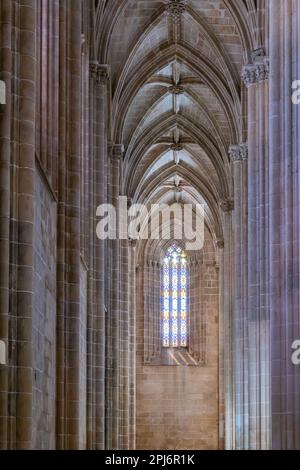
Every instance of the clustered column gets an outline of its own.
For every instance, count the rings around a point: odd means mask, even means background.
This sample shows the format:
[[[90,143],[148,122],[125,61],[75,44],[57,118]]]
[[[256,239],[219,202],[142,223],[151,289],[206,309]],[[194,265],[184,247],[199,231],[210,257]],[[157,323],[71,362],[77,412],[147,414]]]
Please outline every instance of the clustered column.
[[[300,367],[292,363],[292,344],[300,338],[299,297],[300,252],[299,235],[300,173],[299,169],[300,155],[300,105],[292,102],[292,83],[300,78],[300,0],[269,0],[270,32],[270,151],[268,165],[270,171],[269,175],[270,227],[269,241],[270,251],[270,292],[271,338],[272,388],[272,449],[300,449]]]
[[[253,54],[253,63],[244,67],[242,77],[245,85],[248,89],[248,228],[248,255],[247,290],[248,304],[247,308],[248,324],[248,362],[249,366],[248,375],[249,397],[249,440],[248,444],[250,449],[270,449],[270,347],[269,342],[270,326],[269,303],[269,288],[268,284],[269,274],[269,251],[268,238],[269,234],[268,219],[268,187],[269,183],[268,162],[268,101],[269,86],[268,82],[269,70],[269,62],[262,50]],[[248,433],[248,426],[246,426],[242,433]]]

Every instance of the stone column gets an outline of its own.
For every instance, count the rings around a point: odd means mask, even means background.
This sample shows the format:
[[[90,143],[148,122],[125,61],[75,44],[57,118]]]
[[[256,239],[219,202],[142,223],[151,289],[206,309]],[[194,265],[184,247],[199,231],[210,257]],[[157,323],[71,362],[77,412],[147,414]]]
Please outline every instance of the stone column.
[[[96,212],[99,205],[107,202],[107,164],[108,152],[107,143],[109,67],[93,61],[90,65],[90,140],[91,144],[90,181],[90,261],[91,269],[89,279],[90,290],[89,295],[88,324],[88,432],[89,439],[88,448],[100,450],[105,448],[105,311],[107,303],[105,288],[106,266],[106,242],[97,238],[96,231]]]
[[[85,446],[85,442],[81,442],[82,429],[80,419],[80,409],[86,405],[80,401],[80,362],[86,359],[80,357],[80,320],[81,316],[80,299],[80,268],[81,264],[80,239],[80,197],[81,125],[81,102],[78,98],[81,94],[81,33],[81,4],[81,0],[61,0],[60,5],[60,29],[61,33],[60,44],[60,107],[59,180],[58,257],[59,261],[58,276],[57,360],[57,449],[78,449]]]
[[[123,450],[129,450],[130,431],[129,427],[130,423],[130,379],[129,375],[130,357],[130,306],[129,302],[130,298],[130,283],[129,246],[129,240],[120,240],[121,258],[121,271],[120,294],[120,448]]]
[[[300,0],[269,0],[270,36],[270,152],[268,165],[270,169],[269,179],[270,229],[269,241],[270,247],[270,292],[271,338],[272,388],[272,449],[300,449],[300,367],[293,364],[291,359],[293,342],[300,339],[299,296],[300,253],[299,238],[300,229],[299,224],[300,178],[299,164],[300,160],[300,105],[292,104],[292,82],[300,79]]]
[[[136,256],[137,258],[136,249],[137,243],[134,239],[130,241],[129,256],[130,287],[129,298],[129,313],[130,335],[130,358],[129,362],[130,366],[129,375],[129,394],[130,400],[129,404],[130,408],[129,415],[129,449],[134,450],[136,447]]]
[[[248,399],[248,325],[247,296],[247,268],[248,264],[247,247],[247,224],[248,192],[247,184],[248,174],[247,162],[248,158],[248,148],[247,144],[241,144],[230,146],[229,153],[232,164],[234,187],[234,206],[233,219],[234,241],[234,281],[233,285],[234,295],[234,316],[233,320],[234,324],[234,339],[233,343],[234,353],[234,370],[235,392],[236,397],[235,402],[235,437],[234,448],[240,450],[248,448],[249,437],[248,434],[249,420]]]
[[[232,222],[233,200],[229,198],[221,202],[220,207],[223,213],[224,240],[219,240],[220,280],[220,317],[222,321],[220,328],[223,332],[224,341],[223,348],[223,359],[222,363],[223,367],[224,387],[225,443],[225,448],[229,450],[234,448],[234,423],[235,419],[234,415],[235,409],[234,401],[233,352],[233,305],[232,290],[233,278],[232,274],[233,270],[233,243]]]
[[[109,359],[109,383],[107,399],[107,424],[108,428],[106,448],[116,449],[120,449],[120,272],[121,268],[120,259],[120,241],[118,240],[111,240],[109,245],[109,268],[108,272],[110,273],[109,288],[110,303],[109,307],[110,329],[110,346],[108,351]],[[120,189],[120,184],[121,164],[123,153],[123,145],[112,145],[110,149],[110,159],[109,163],[110,171],[110,181],[109,185],[110,197],[110,201],[117,210],[119,201]],[[117,212],[117,220],[118,218],[118,209]]]
[[[13,2],[1,2],[0,9],[0,80],[4,80],[6,87],[6,104],[0,104],[0,188],[1,194],[0,217],[0,269],[1,273],[0,282],[0,340],[5,342],[6,351],[8,347],[9,335],[9,266],[10,260],[9,256],[10,224],[10,207],[11,185],[10,179],[11,155],[11,147],[10,143],[11,133],[11,90],[12,66],[12,31],[13,21],[12,10]],[[0,401],[1,405],[0,418],[0,449],[6,449],[9,447],[8,424],[8,381],[9,375],[8,366],[0,366]]]
[[[11,304],[10,321],[11,335],[9,347],[10,365],[15,367],[10,369],[11,392],[17,391],[16,395],[11,394],[10,403],[11,414],[10,425],[10,433],[11,447],[19,449],[30,449],[32,445],[32,402],[33,373],[32,354],[33,330],[32,326],[33,300],[33,279],[34,207],[35,140],[35,127],[36,123],[35,108],[36,84],[36,0],[28,0],[27,2],[15,1],[13,8],[14,27],[12,48],[13,52],[12,101],[11,141],[12,155],[11,163],[12,167],[11,208],[11,248],[10,252],[11,260]]]
[[[268,205],[267,196],[269,180],[268,169],[268,90],[269,60],[261,54],[253,56],[253,64],[244,67],[242,77],[245,85],[248,89],[248,260],[248,315],[249,381],[249,449],[270,449],[270,367],[269,354],[270,350],[269,339],[269,290],[268,281],[269,277],[268,264],[269,249],[268,242]]]

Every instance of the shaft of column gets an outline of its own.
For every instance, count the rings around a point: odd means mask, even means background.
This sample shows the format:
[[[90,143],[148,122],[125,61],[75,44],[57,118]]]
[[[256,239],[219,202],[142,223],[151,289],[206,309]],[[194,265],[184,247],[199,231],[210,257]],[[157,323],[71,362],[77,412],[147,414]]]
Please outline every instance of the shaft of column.
[[[4,342],[7,350],[9,342],[9,265],[10,261],[9,257],[10,223],[10,199],[11,193],[10,170],[11,163],[10,140],[11,104],[12,51],[12,2],[0,3],[0,79],[4,81],[6,88],[6,104],[0,106],[0,187],[1,195],[0,218],[0,268],[1,272],[0,285],[0,340]],[[8,367],[1,366],[0,383],[0,399],[2,406],[2,412],[0,418],[0,449],[6,449],[9,447],[8,426]],[[6,350],[6,357],[9,355]]]
[[[269,0],[270,30],[270,153],[269,162],[270,174],[269,178],[270,224],[270,287],[272,390],[272,449],[277,450],[287,449],[292,450],[300,449],[300,368],[292,363],[292,344],[300,338],[299,299],[300,261],[299,228],[300,174],[299,170],[300,128],[300,106],[292,102],[293,82],[300,79],[300,0]]]
[[[232,163],[234,183],[234,209],[233,218],[234,240],[235,253],[234,284],[234,361],[235,392],[236,394],[235,409],[235,449],[240,450],[247,449],[249,440],[248,429],[249,412],[248,407],[248,351],[247,296],[246,286],[247,282],[247,268],[248,264],[247,249],[247,190],[248,192],[247,183],[248,173],[247,169],[248,151],[248,147],[246,143],[241,145],[231,146],[229,152]]]

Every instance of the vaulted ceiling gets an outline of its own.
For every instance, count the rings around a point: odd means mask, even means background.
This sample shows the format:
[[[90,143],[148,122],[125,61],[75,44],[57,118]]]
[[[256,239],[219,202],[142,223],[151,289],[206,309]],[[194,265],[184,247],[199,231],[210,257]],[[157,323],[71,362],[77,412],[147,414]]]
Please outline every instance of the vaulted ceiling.
[[[217,238],[222,236],[221,202],[232,197],[232,185],[228,149],[230,145],[241,142],[243,138],[241,75],[242,66],[249,61],[251,52],[260,46],[259,27],[259,0],[109,0],[99,2],[96,28],[99,62],[110,65],[112,98],[111,121],[111,141],[125,145],[122,188],[125,194],[137,202],[156,203],[160,201],[196,201],[205,203],[208,221]]]

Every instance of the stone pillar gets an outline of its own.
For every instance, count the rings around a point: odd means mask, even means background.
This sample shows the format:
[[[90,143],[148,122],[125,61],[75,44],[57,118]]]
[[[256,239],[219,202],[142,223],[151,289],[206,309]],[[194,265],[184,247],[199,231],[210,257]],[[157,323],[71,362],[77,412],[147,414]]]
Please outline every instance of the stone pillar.
[[[28,0],[27,2],[15,1],[12,7],[12,13],[14,20],[14,29],[12,33],[13,68],[12,72],[11,93],[12,116],[11,124],[11,147],[12,151],[11,166],[11,229],[10,238],[11,242],[10,251],[11,260],[10,271],[11,281],[10,290],[10,326],[9,357],[11,392],[18,392],[10,395],[10,414],[9,433],[10,447],[20,449],[30,449],[32,445],[32,398],[33,376],[32,351],[33,332],[32,323],[33,301],[33,285],[34,203],[35,141],[36,54],[36,0]]]
[[[269,338],[270,331],[269,318],[269,290],[268,281],[269,277],[268,264],[269,249],[268,242],[268,203],[267,196],[269,180],[268,167],[268,89],[269,61],[265,56],[259,55],[253,57],[253,64],[244,67],[242,77],[245,85],[248,89],[248,260],[248,327],[249,369],[249,449],[270,449],[270,366],[269,355],[270,351]]]
[[[0,269],[1,273],[0,282],[0,340],[4,342],[7,350],[9,338],[9,266],[10,260],[9,256],[10,232],[10,208],[11,186],[10,178],[11,156],[11,147],[10,143],[11,133],[11,113],[12,109],[11,96],[12,60],[12,31],[13,21],[12,10],[13,2],[1,2],[0,9],[0,80],[4,80],[6,87],[6,104],[0,104],[0,190],[1,194],[0,217]],[[7,366],[0,365],[0,449],[7,449],[9,446],[8,425],[9,415],[8,411],[9,371]]]
[[[292,82],[300,79],[300,0],[269,0],[270,32],[270,138],[269,173],[270,234],[269,238],[270,250],[270,291],[271,337],[272,387],[272,448],[276,450],[287,449],[300,449],[300,367],[292,364],[292,343],[300,338],[299,299],[299,275],[300,269],[299,220],[300,182],[299,164],[300,160],[300,105],[292,104]]]
[[[249,425],[248,394],[248,322],[247,299],[247,269],[248,264],[247,247],[247,227],[248,189],[247,185],[248,173],[247,163],[248,159],[248,148],[247,144],[241,144],[230,146],[229,153],[232,164],[234,187],[234,206],[233,219],[234,241],[234,281],[233,285],[234,297],[234,339],[233,343],[234,353],[234,371],[235,393],[236,397],[235,402],[235,437],[234,448],[238,450],[247,449],[249,444],[249,440],[248,429]]]
[[[80,34],[82,17],[81,0],[61,0],[60,5],[60,31],[62,31],[60,41],[60,111],[59,176],[58,258],[59,262],[58,269],[57,366],[57,449],[78,449],[86,446],[85,442],[81,442],[81,434],[80,409],[86,405],[80,401],[80,362],[86,359],[80,357],[80,320],[81,316],[80,299],[81,239],[80,234],[80,181],[81,141],[81,101],[77,98],[81,96],[81,55],[82,47]]]

